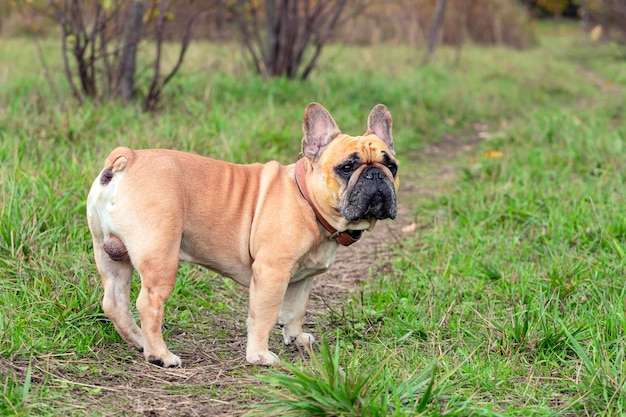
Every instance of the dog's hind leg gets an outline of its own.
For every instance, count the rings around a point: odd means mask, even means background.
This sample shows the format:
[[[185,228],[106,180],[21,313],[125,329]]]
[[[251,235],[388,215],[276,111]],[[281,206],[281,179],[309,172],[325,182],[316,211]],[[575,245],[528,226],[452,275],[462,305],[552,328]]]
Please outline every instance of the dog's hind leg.
[[[116,237],[104,242],[104,247],[95,237],[93,242],[96,264],[102,279],[104,290],[104,295],[102,303],[103,311],[112,322],[120,336],[127,342],[140,350],[144,349],[144,344],[141,331],[132,315],[130,308],[130,289],[133,267],[125,252],[121,255],[123,244]],[[110,255],[116,248],[119,255]]]
[[[284,343],[287,345],[294,343],[304,346],[309,346],[313,344],[315,339],[311,334],[302,332],[302,326],[311,289],[313,282],[313,277],[308,277],[296,282],[293,282],[288,285],[286,293],[282,303],[279,315],[279,324],[282,326]]]
[[[162,328],[164,313],[164,304],[173,291],[178,267],[178,251],[168,251],[162,252],[156,249],[146,251],[145,255],[136,261],[135,265],[142,281],[141,290],[136,303],[141,321],[141,327],[144,343],[144,354],[147,361],[153,364],[164,367],[174,367],[182,365],[180,358],[169,351],[163,339]]]

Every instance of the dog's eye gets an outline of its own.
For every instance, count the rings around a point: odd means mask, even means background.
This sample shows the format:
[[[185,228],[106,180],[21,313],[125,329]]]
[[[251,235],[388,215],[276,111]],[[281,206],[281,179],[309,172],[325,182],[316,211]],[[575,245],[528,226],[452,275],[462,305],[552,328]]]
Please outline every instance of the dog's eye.
[[[397,163],[390,158],[388,154],[384,151],[382,152],[383,156],[383,160],[382,163],[389,169],[393,177],[395,177],[397,173],[398,167]]]
[[[343,161],[339,164],[334,167],[334,171],[337,176],[342,178],[345,180],[349,179],[354,173],[361,165],[363,163],[356,152],[349,158]]]
[[[340,167],[341,172],[345,174],[349,174],[353,172],[353,165],[351,164],[347,164]]]

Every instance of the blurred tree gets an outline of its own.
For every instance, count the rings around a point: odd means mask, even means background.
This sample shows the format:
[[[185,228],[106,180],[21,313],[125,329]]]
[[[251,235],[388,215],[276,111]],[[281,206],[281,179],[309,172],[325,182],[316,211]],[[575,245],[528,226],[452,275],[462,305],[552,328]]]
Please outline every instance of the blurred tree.
[[[154,52],[151,76],[148,88],[144,91],[143,107],[150,111],[155,110],[160,100],[162,90],[179,69],[191,40],[193,23],[199,15],[218,1],[170,0],[50,0],[42,1],[22,0],[33,8],[49,17],[61,27],[61,48],[65,73],[73,96],[80,102],[89,99],[100,101],[110,98],[120,98],[125,105],[136,97],[139,90],[136,84],[137,56],[140,43],[152,33]],[[181,30],[180,46],[177,61],[163,77],[161,66],[164,30],[167,22],[171,21],[176,13],[182,14],[190,11]]]
[[[429,40],[435,41],[435,48],[440,44],[459,46],[466,42],[487,45],[500,44],[517,48],[524,48],[534,43],[534,33],[528,10],[520,4],[518,0],[459,0],[447,1],[444,15],[437,36],[429,36],[431,32],[440,0],[387,0],[371,2],[363,13],[350,20],[337,29],[338,40],[354,44],[369,44],[383,42],[404,43],[416,48],[428,48]]]
[[[136,58],[138,46],[141,39],[141,34],[143,25],[144,7],[143,1],[139,0],[134,0],[130,3],[128,15],[124,26],[122,51],[119,61],[119,90],[123,103],[127,104],[133,97],[135,89],[134,84],[134,79],[136,68]]]
[[[515,1],[527,8],[530,13],[535,17],[539,18],[548,17],[554,17],[555,9],[560,7],[558,4],[561,0],[557,0],[556,4],[551,0],[543,1],[545,0],[517,0]],[[561,12],[563,17],[572,18],[578,18],[578,9],[582,0],[562,0],[565,4],[563,7]],[[597,0],[590,0],[595,1]]]
[[[7,1],[5,2],[0,2],[0,32],[2,31],[3,21],[3,19],[11,13],[14,6],[11,1]]]
[[[605,29],[606,37],[611,40],[623,46],[626,46],[626,0],[602,0],[602,8],[596,12],[597,14],[597,19]]]
[[[290,79],[299,78],[303,80],[307,78],[314,67],[323,47],[337,26],[343,21],[341,17],[346,15],[347,6],[351,3],[356,4],[349,16],[353,16],[363,10],[365,3],[357,4],[357,0],[236,0],[236,14],[242,39],[254,67],[257,73],[272,76],[285,76]]]
[[[435,49],[440,32],[447,4],[447,0],[438,0],[433,19],[430,30],[430,33],[428,39],[428,46],[423,59],[423,64],[427,64]]]
[[[455,65],[459,66],[461,55],[462,49],[467,39],[468,35],[468,18],[470,7],[472,0],[463,0],[463,4],[458,17],[459,21],[458,23],[459,31],[459,40],[457,41],[455,59]]]
[[[567,9],[571,2],[570,0],[537,0],[537,5],[551,13],[554,18],[558,30],[564,11]]]

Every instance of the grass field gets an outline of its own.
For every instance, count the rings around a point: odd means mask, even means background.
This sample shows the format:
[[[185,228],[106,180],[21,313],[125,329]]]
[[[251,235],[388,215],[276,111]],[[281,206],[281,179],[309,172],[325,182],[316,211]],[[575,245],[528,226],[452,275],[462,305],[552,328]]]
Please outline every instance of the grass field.
[[[560,36],[545,33],[536,48],[524,51],[467,47],[458,66],[454,65],[454,50],[439,50],[432,65],[419,67],[421,52],[402,47],[329,47],[314,78],[306,83],[259,79],[247,73],[231,45],[194,44],[179,78],[167,89],[163,112],[153,115],[111,104],[77,107],[66,96],[54,40],[42,43],[55,83],[54,91],[43,75],[31,40],[2,39],[0,64],[0,415],[185,414],[184,408],[160,409],[155,385],[164,385],[169,403],[222,404],[221,412],[239,414],[250,407],[263,415],[444,415],[448,416],[595,415],[617,416],[626,413],[626,223],[624,219],[626,167],[626,64],[613,45],[587,45],[574,33]],[[174,351],[194,348],[211,353],[210,367],[224,363],[219,384],[195,375],[181,382],[169,373],[144,364],[141,356],[125,346],[100,309],[102,292],[91,256],[91,243],[85,220],[85,195],[105,156],[115,145],[174,148],[244,163],[274,159],[290,164],[299,154],[301,112],[311,100],[325,104],[345,132],[362,133],[367,113],[377,102],[386,103],[394,117],[394,137],[401,162],[400,174],[415,230],[393,246],[392,253],[353,296],[346,296],[342,308],[316,318],[319,347],[310,359],[288,354],[285,367],[269,370],[232,363],[245,334],[245,295],[233,284],[193,266],[182,266],[176,290],[166,308],[166,340]],[[140,408],[115,401],[107,383],[143,371],[157,382],[145,382],[144,396],[153,396],[153,408]],[[435,157],[423,150],[441,141],[444,153]],[[443,164],[454,166],[454,175],[438,175]],[[206,370],[196,363],[185,361],[186,370]],[[434,193],[413,193],[417,186],[428,186]]]

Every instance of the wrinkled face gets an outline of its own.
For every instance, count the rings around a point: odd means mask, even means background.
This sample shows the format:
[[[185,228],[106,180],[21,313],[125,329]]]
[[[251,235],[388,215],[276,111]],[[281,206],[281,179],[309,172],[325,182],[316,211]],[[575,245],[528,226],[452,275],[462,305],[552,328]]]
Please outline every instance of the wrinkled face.
[[[323,150],[315,164],[320,176],[318,184],[317,195],[322,195],[328,207],[332,207],[339,215],[349,222],[366,221],[373,225],[376,220],[393,219],[397,216],[397,203],[396,192],[399,185],[398,172],[398,164],[387,144],[374,134],[370,134],[366,136],[352,136],[340,134],[331,141]]]
[[[305,109],[302,126],[303,133],[302,146],[302,155],[309,160],[312,167],[307,180],[307,185],[316,203],[317,208],[327,220],[331,220],[334,227],[338,230],[356,230],[371,229],[378,220],[396,217],[398,208],[396,194],[399,185],[392,133],[392,116],[386,106],[377,103],[368,115],[366,132],[361,136],[351,136],[342,134],[329,112],[320,103],[311,103]]]

